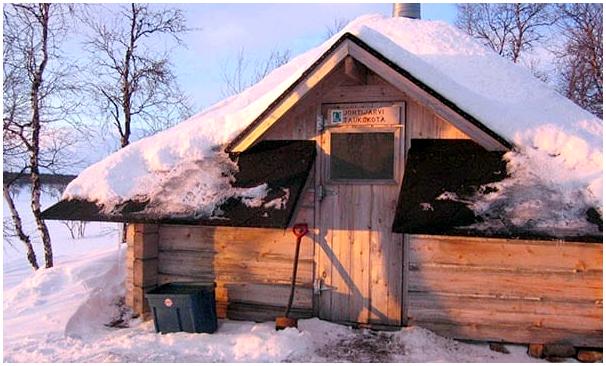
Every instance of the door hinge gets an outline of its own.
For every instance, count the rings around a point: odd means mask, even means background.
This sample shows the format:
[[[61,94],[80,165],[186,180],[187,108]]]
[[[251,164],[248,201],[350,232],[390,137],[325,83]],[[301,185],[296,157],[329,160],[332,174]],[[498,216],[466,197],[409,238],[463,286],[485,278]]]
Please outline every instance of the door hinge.
[[[325,125],[325,118],[323,114],[318,114],[316,124],[317,132],[321,132],[324,131]]]

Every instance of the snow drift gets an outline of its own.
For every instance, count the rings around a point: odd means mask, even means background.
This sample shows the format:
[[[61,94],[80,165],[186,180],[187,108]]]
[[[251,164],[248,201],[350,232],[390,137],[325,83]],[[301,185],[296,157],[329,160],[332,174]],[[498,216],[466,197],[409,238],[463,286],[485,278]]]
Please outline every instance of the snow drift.
[[[476,212],[482,214],[489,211],[494,202],[516,204],[514,197],[520,194],[530,197],[537,181],[542,186],[554,187],[564,197],[534,212],[539,215],[546,210],[565,211],[569,214],[583,212],[588,207],[602,208],[602,121],[574,104],[534,77],[528,70],[501,57],[454,27],[443,22],[405,19],[371,15],[358,18],[329,40],[270,73],[265,79],[236,96],[227,99],[168,130],[136,142],[83,171],[66,189],[63,199],[80,198],[98,202],[110,207],[125,200],[141,197],[162,202],[166,211],[185,210],[207,213],[235,194],[228,189],[235,168],[224,155],[221,148],[254,120],[345,32],[353,34],[483,123],[488,127],[517,146],[517,150],[508,155],[510,179],[495,196],[479,198],[485,201]],[[163,189],[172,182],[178,182],[179,189]],[[514,210],[500,210],[504,215],[515,214]],[[194,164],[204,169],[190,169]],[[260,195],[249,199],[264,198]]]

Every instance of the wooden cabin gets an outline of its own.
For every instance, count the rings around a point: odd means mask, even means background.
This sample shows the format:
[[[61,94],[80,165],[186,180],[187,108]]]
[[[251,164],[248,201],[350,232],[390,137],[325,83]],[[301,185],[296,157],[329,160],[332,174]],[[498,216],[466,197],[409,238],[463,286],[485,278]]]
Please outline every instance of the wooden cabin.
[[[163,283],[189,281],[216,282],[216,296],[220,317],[267,322],[282,314],[287,302],[296,241],[289,228],[296,223],[308,223],[311,232],[303,238],[293,313],[298,318],[315,317],[339,323],[382,329],[394,329],[415,324],[453,338],[524,343],[568,343],[577,346],[602,347],[602,249],[601,238],[561,238],[514,235],[492,235],[459,227],[473,222],[474,216],[464,207],[429,202],[442,187],[435,181],[454,182],[453,191],[467,185],[504,179],[491,168],[502,165],[502,154],[512,147],[509,142],[352,34],[345,34],[225,149],[242,163],[238,182],[248,180],[278,182],[275,186],[289,186],[286,208],[280,211],[262,207],[253,212],[233,206],[224,210],[228,220],[150,220],[131,207],[111,215],[65,201],[45,211],[45,217],[128,221],[127,302],[138,314],[148,312],[143,293]],[[445,164],[441,170],[423,169],[433,161]]]

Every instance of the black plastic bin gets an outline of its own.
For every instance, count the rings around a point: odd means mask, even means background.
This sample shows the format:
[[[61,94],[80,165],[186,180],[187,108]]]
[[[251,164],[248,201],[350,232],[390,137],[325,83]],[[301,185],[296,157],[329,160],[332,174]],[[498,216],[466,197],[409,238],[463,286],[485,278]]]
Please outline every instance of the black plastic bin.
[[[155,328],[157,332],[165,333],[176,332],[205,333],[214,333],[217,328],[217,321],[215,299],[215,284],[183,283],[169,283],[156,288],[145,294],[153,315]]]

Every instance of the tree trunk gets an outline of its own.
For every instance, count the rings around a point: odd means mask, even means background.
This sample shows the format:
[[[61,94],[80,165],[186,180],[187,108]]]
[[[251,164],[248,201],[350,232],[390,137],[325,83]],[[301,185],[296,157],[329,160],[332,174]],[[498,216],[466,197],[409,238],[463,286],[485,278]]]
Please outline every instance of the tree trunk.
[[[31,204],[32,210],[43,245],[45,258],[45,268],[49,268],[53,267],[53,254],[50,235],[47,227],[44,221],[41,217],[40,200],[40,195],[41,189],[39,173],[33,169],[31,175],[32,181],[32,197]]]
[[[44,72],[48,61],[48,40],[50,4],[39,4],[40,8],[40,18],[38,19],[42,28],[41,45],[42,59],[40,64],[34,74],[31,91],[32,120],[31,121],[32,130],[30,156],[30,167],[32,188],[31,195],[31,209],[43,244],[45,257],[45,267],[49,268],[53,266],[53,256],[50,235],[47,227],[41,217],[40,202],[41,185],[40,181],[39,170],[40,136],[41,125],[40,108],[40,89],[42,85]]]
[[[24,245],[26,249],[26,253],[28,261],[34,270],[38,270],[39,267],[32,243],[28,235],[23,231],[22,222],[19,214],[14,203],[13,197],[11,195],[9,191],[9,187],[5,185],[3,187],[3,194],[10,212],[13,224],[16,232],[19,238]]]

